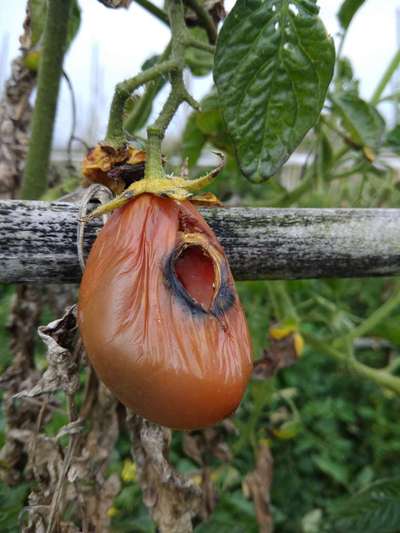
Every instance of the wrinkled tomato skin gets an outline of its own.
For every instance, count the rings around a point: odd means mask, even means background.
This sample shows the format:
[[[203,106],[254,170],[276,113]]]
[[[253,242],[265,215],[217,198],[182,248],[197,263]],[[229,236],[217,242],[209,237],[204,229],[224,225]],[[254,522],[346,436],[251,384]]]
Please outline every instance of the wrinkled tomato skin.
[[[201,233],[222,255],[222,249],[212,231],[193,205],[188,202],[178,203],[170,199],[162,199],[149,195],[142,195],[114,213],[99,234],[90,252],[80,289],[78,318],[82,339],[90,361],[98,375],[119,400],[134,412],[154,422],[176,429],[193,429],[212,425],[229,415],[236,409],[243,395],[252,370],[251,345],[245,318],[237,296],[228,264],[224,256],[225,281],[231,300],[219,316],[194,309],[175,294],[165,275],[165,265],[176,248],[178,236],[182,234],[182,220],[186,231]]]

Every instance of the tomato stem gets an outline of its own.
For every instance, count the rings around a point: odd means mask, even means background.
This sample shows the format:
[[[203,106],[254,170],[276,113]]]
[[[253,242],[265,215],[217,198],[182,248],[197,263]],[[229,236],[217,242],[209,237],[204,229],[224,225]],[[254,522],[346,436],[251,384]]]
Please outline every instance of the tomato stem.
[[[217,29],[216,25],[214,21],[205,7],[197,0],[184,0],[184,3],[194,11],[205,30],[206,30],[210,43],[215,44],[217,39]]]
[[[178,66],[175,71],[171,73],[171,90],[167,100],[160,114],[154,123],[147,128],[147,159],[145,175],[145,179],[158,179],[164,175],[161,156],[161,144],[167,128],[180,105],[185,101],[198,110],[199,105],[188,92],[183,81],[183,73],[185,66],[185,53],[187,37],[187,30],[184,18],[184,12],[182,0],[170,0],[168,7],[168,12],[172,34],[171,47],[171,56]]]
[[[335,347],[323,342],[315,336],[305,333],[304,336],[306,344],[311,346],[322,354],[326,354],[345,366],[349,371],[374,383],[379,386],[387,389],[399,395],[400,395],[400,378],[391,373],[392,369],[389,367],[382,369],[373,368],[361,363],[353,356],[352,351],[351,343],[344,344],[340,347]]]
[[[116,88],[111,106],[105,143],[117,148],[124,147],[127,141],[123,126],[123,115],[126,103],[133,92],[146,83],[155,79],[160,76],[171,72],[177,68],[177,63],[172,59],[158,64],[144,71],[132,78],[119,83]]]
[[[146,88],[143,94],[128,115],[124,118],[124,128],[129,134],[133,134],[141,128],[145,123],[152,108],[152,103],[155,98],[164,85],[164,81],[160,75],[159,77],[146,85]],[[169,42],[163,53],[159,57],[158,64],[165,62],[165,60],[169,59],[171,52],[171,42]]]
[[[127,101],[135,90],[141,86],[158,79],[163,75],[169,74],[171,87],[170,93],[164,105],[160,114],[153,124],[149,125],[147,129],[147,157],[145,173],[145,179],[159,179],[164,177],[161,153],[161,146],[167,128],[182,102],[186,102],[194,108],[199,110],[199,105],[186,89],[183,78],[183,73],[185,66],[185,52],[187,47],[194,47],[199,48],[212,54],[215,50],[214,46],[199,42],[191,37],[186,26],[184,15],[184,9],[182,0],[168,0],[168,18],[171,29],[171,42],[160,59],[159,63],[134,77],[118,84],[115,91],[111,107],[106,138],[104,142],[116,149],[125,147],[127,143],[127,137],[124,127],[124,112]],[[141,115],[143,105],[148,105],[150,98],[154,98],[156,93],[153,86],[149,86],[132,115],[125,122],[129,130],[135,129],[135,125],[131,122]],[[204,16],[203,9],[196,1],[188,4],[196,13],[202,23],[208,31],[210,40],[215,42],[216,32],[215,25],[207,13],[214,27],[213,33],[208,26],[204,17],[200,17],[200,11]]]
[[[134,0],[135,2],[146,10],[162,22],[167,25],[169,25],[169,20],[167,15],[163,9],[161,9],[148,0]]]

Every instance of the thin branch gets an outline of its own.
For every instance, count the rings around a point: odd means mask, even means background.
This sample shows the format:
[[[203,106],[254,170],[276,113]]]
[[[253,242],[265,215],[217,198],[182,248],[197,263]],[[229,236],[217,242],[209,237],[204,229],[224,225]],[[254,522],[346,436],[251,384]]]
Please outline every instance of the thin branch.
[[[398,50],[391,61],[383,75],[371,99],[371,104],[376,105],[378,104],[385,89],[395,73],[399,69],[400,63],[400,50]]]
[[[365,320],[348,334],[348,339],[352,340],[358,337],[361,337],[373,330],[387,318],[396,308],[400,306],[400,290],[398,290],[388,299]]]
[[[360,377],[370,380],[379,386],[390,390],[399,395],[400,395],[400,378],[391,374],[386,370],[381,370],[370,367],[356,360],[353,356],[342,349],[338,349],[333,347],[312,335],[304,334],[305,342],[323,355],[326,354],[345,366],[349,371]]]
[[[184,0],[185,5],[191,8],[196,14],[200,22],[206,31],[211,44],[215,44],[217,39],[218,31],[217,33],[217,28],[212,18],[208,12],[198,0]]]
[[[200,107],[197,103],[186,90],[183,79],[183,71],[185,67],[185,46],[187,35],[187,30],[184,18],[184,13],[182,0],[171,0],[169,4],[169,18],[171,26],[172,37],[171,46],[171,54],[177,65],[177,70],[171,74],[171,90],[168,98],[157,120],[147,128],[147,159],[145,173],[145,178],[150,179],[158,179],[163,177],[164,173],[161,158],[161,144],[166,130],[173,117],[182,102],[187,102],[195,108]]]
[[[147,84],[145,92],[140,98],[124,121],[124,126],[125,130],[132,134],[139,129],[138,125],[143,119],[144,114],[149,107],[156,96],[163,86],[164,82],[161,76],[159,78],[153,80]],[[159,58],[158,64],[162,63],[169,58],[171,51],[171,41]],[[141,125],[144,126],[143,121]]]
[[[69,138],[67,146],[68,164],[70,168],[73,168],[72,157],[72,144],[75,138],[76,127],[77,121],[77,110],[76,99],[74,89],[71,81],[69,77],[65,71],[63,71],[63,76],[67,84],[68,89],[70,94],[71,104],[71,118],[72,116],[71,125],[71,129]]]
[[[142,85],[157,78],[162,75],[171,72],[177,68],[176,60],[169,60],[162,63],[158,64],[144,71],[132,78],[118,84],[116,88],[111,106],[106,137],[106,142],[116,147],[124,146],[126,142],[126,137],[123,128],[123,113],[127,101],[133,92]]]
[[[167,13],[158,7],[148,0],[134,0],[135,2],[157,18],[162,22],[168,26],[169,26],[169,21]]]
[[[215,54],[216,49],[215,45],[213,45],[206,43],[194,38],[189,35],[186,39],[186,45],[192,47],[196,48],[203,51],[207,52],[211,54]]]

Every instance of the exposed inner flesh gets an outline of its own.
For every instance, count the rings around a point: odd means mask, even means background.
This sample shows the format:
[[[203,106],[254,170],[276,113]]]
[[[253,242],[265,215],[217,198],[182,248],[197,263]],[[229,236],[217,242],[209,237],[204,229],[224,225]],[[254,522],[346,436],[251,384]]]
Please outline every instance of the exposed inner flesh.
[[[215,290],[215,275],[213,262],[211,258],[201,246],[189,246],[179,256],[175,263],[175,272],[177,277],[190,296],[207,310],[211,307]]]

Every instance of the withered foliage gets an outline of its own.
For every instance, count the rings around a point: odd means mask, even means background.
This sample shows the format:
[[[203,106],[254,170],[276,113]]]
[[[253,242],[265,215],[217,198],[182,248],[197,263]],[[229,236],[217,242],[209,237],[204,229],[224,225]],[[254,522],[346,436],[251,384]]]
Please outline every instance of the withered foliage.
[[[18,431],[32,431],[36,426],[36,422],[42,407],[38,402],[34,401],[27,402],[23,411],[14,400],[13,396],[21,391],[32,387],[38,378],[38,373],[35,369],[33,358],[34,354],[35,334],[39,321],[42,306],[40,290],[24,285],[17,287],[12,305],[7,328],[11,336],[10,348],[13,358],[12,363],[0,377],[0,387],[4,392],[2,405],[7,424],[6,442],[0,452],[0,476],[6,483],[13,485],[20,482],[22,474],[21,470],[26,461],[26,456],[23,443],[19,437]],[[47,416],[49,410],[45,409],[42,413],[43,418]]]
[[[226,439],[229,434],[234,434],[238,431],[228,418],[220,424],[214,427],[210,427],[202,430],[188,432],[183,435],[183,448],[186,455],[201,466],[205,466],[210,458],[214,458],[224,463],[229,463],[232,459],[232,454],[227,443]]]
[[[1,451],[2,479],[11,484],[24,480],[34,482],[25,507],[21,514],[21,530],[27,532],[42,532],[109,531],[110,525],[109,510],[121,488],[120,478],[115,474],[107,477],[106,470],[119,434],[118,405],[111,393],[99,382],[87,363],[76,325],[76,306],[69,306],[62,317],[38,328],[39,336],[46,346],[47,367],[41,375],[34,366],[34,333],[41,311],[39,294],[48,301],[46,291],[23,287],[19,291],[13,308],[11,330],[16,336],[13,341],[14,361],[1,378],[1,384],[6,391],[7,442]],[[193,481],[178,474],[168,462],[171,432],[131,414],[126,422],[133,440],[133,456],[137,466],[138,480],[143,492],[143,499],[160,532],[192,532],[192,521],[195,516],[204,516],[204,506],[212,507],[212,482],[204,471],[202,490]],[[53,436],[49,436],[45,430],[52,417],[61,414],[68,414],[68,422]],[[218,439],[209,429],[207,439],[215,446]],[[86,379],[83,392],[80,377],[83,368]],[[83,398],[78,409],[77,395],[83,393]],[[222,444],[219,453],[224,454]]]
[[[120,194],[132,183],[141,179],[144,177],[145,160],[146,156],[144,151],[129,145],[122,148],[116,149],[105,144],[98,144],[89,150],[82,164],[82,173],[85,178],[82,186],[86,187],[93,183],[99,183],[109,188],[115,194]]]
[[[243,490],[245,494],[254,501],[256,513],[256,517],[259,527],[259,533],[272,533],[273,529],[273,523],[271,513],[269,494],[272,482],[273,464],[272,456],[269,447],[267,443],[261,442],[257,451],[256,467],[252,472],[247,475],[243,482]]]
[[[299,355],[296,348],[295,339],[295,335],[291,333],[283,338],[279,339],[275,339],[270,336],[269,339],[268,347],[264,349],[262,357],[255,362],[253,372],[253,377],[256,379],[266,379],[272,377],[277,374],[278,371],[292,366],[297,362]]]
[[[15,198],[16,191],[19,187],[27,151],[29,136],[28,130],[32,111],[29,99],[36,83],[36,73],[25,66],[24,61],[25,54],[31,46],[31,36],[29,15],[28,13],[24,23],[24,31],[20,39],[22,49],[21,54],[11,63],[11,75],[5,84],[4,93],[0,103],[0,199]]]
[[[109,525],[107,512],[120,488],[119,476],[106,477],[106,468],[118,434],[116,402],[107,390],[97,382],[93,375],[88,379],[82,405],[78,411],[75,397],[80,387],[79,378],[80,365],[84,361],[76,323],[76,310],[74,306],[68,308],[63,317],[39,329],[39,334],[46,345],[48,367],[41,376],[35,373],[36,379],[24,380],[24,387],[9,399],[19,417],[12,428],[8,427],[6,446],[2,452],[16,450],[20,452],[20,462],[8,463],[8,478],[13,471],[15,477],[23,477],[29,481],[35,481],[28,498],[28,503],[21,516],[24,531],[106,531]],[[59,392],[64,392],[69,421],[53,438],[42,432],[44,426],[56,412],[65,411],[64,403],[59,399]],[[32,404],[35,408],[36,418],[28,425],[23,421]],[[63,521],[63,516],[66,509],[71,517],[69,522]],[[68,436],[68,444],[63,447],[59,439]],[[11,420],[8,416],[8,426]]]
[[[190,480],[185,478],[177,473],[168,462],[168,455],[172,431],[147,421],[136,415],[131,415],[128,419],[128,427],[132,436],[133,446],[133,455],[136,461],[139,482],[142,488],[144,502],[161,533],[186,533],[192,531],[192,518],[198,514],[201,508],[202,498],[201,490]]]
[[[184,453],[200,466],[200,487],[202,491],[202,499],[200,513],[201,520],[205,520],[213,513],[218,501],[218,494],[211,475],[211,469],[209,465],[212,459],[216,459],[222,463],[230,463],[234,458],[227,442],[227,438],[229,434],[237,434],[237,430],[231,421],[228,418],[216,426],[201,430],[184,433],[183,438],[183,449]]]

